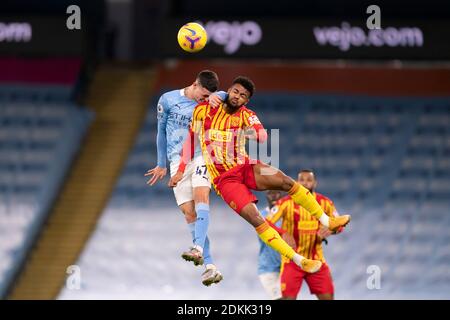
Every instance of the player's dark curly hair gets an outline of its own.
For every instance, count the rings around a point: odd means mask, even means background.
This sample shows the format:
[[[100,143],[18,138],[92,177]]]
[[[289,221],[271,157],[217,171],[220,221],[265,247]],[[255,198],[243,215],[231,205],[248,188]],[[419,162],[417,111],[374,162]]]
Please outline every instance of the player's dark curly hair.
[[[252,96],[255,90],[255,85],[251,79],[247,77],[243,76],[239,76],[234,79],[232,84],[238,84],[242,85],[245,89],[249,91],[250,95],[250,97]]]
[[[203,70],[198,74],[196,79],[197,79],[200,85],[208,90],[208,91],[213,92],[217,91],[217,90],[219,86],[219,80],[218,76],[215,72],[208,70]]]

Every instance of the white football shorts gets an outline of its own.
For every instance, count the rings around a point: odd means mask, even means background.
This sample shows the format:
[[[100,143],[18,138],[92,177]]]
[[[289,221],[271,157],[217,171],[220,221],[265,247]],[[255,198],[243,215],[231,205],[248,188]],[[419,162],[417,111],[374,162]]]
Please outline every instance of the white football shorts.
[[[173,189],[177,204],[179,206],[187,202],[194,200],[193,195],[193,188],[200,187],[207,187],[211,188],[211,185],[205,162],[202,155],[196,157],[186,165],[186,166],[182,180]],[[170,163],[170,171],[171,177],[175,175],[178,169],[179,165],[179,161],[174,161]]]

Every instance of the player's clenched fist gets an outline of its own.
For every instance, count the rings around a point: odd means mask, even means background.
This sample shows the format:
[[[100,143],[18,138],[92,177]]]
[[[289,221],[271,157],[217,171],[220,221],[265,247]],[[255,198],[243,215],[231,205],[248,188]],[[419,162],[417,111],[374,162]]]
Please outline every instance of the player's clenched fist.
[[[332,234],[334,233],[326,227],[324,226],[322,226],[317,232],[317,236],[318,236],[320,241],[327,238],[328,237]]]
[[[180,180],[181,182],[182,176],[183,178],[183,174],[182,172],[178,172],[172,177],[171,178],[168,184],[169,187],[176,187],[177,184]]]

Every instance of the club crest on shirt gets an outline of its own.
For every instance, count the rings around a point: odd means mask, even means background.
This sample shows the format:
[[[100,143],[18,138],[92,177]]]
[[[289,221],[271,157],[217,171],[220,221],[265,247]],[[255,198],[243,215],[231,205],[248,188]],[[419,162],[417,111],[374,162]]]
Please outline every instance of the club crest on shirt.
[[[157,117],[158,121],[160,119],[162,119],[164,111],[163,105],[162,104],[158,104],[157,107]]]
[[[275,205],[277,206],[273,206],[270,211],[272,215],[276,214],[279,210],[279,206]]]
[[[260,124],[261,123],[257,116],[255,115],[253,115],[249,117],[248,120],[250,126],[252,126],[256,124]]]

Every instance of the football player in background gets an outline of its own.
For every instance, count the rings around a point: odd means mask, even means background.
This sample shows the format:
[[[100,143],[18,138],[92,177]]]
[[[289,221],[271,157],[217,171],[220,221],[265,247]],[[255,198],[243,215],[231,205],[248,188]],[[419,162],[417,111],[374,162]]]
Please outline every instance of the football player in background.
[[[272,214],[267,217],[268,220],[275,224],[282,218],[282,230],[292,235],[295,242],[296,252],[306,258],[322,261],[322,267],[314,274],[307,273],[286,258],[282,258],[282,264],[280,273],[281,285],[281,290],[283,299],[296,299],[301,287],[303,280],[305,280],[310,290],[311,294],[315,294],[319,300],[334,300],[334,286],[330,270],[323,254],[322,241],[332,234],[342,232],[343,227],[337,228],[334,233],[324,226],[309,212],[304,208],[297,204],[290,196],[286,196],[277,202]],[[317,186],[317,181],[313,171],[304,169],[300,171],[298,175],[298,182],[311,192],[325,212],[330,218],[339,216],[333,202],[325,196],[315,191]]]

